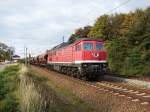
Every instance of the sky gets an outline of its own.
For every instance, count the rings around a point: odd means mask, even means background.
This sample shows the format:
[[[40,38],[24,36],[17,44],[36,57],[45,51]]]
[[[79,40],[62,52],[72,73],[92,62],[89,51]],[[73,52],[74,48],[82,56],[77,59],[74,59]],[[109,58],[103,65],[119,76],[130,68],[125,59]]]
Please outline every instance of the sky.
[[[150,5],[150,0],[0,0],[0,41],[10,46],[15,48],[15,53],[23,57],[24,55],[24,47],[28,47],[28,52],[33,56],[43,53],[48,49],[50,49],[56,45],[62,42],[62,37],[64,36],[66,42],[69,37],[77,28],[86,26],[87,25],[93,25],[97,17],[104,14],[109,14],[116,13],[133,11],[138,8],[142,8],[144,9]],[[120,6],[123,2],[124,4]]]

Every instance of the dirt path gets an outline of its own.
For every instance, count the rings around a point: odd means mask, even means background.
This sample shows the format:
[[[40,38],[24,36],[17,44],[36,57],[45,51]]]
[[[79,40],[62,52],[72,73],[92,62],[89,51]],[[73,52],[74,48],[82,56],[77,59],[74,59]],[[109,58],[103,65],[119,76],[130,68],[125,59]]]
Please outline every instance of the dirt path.
[[[62,75],[58,73],[41,68],[32,66],[32,70],[38,74],[48,78],[50,80],[56,84],[58,85],[56,86],[62,87],[69,91],[70,91],[77,96],[79,96],[82,100],[86,102],[95,108],[96,112],[149,112],[149,111],[145,109],[145,108],[138,104],[139,103],[129,101],[129,100],[122,97],[119,97],[109,93],[108,92],[99,90],[93,87],[89,87],[89,86],[78,83],[74,81],[72,81],[72,78],[67,76]]]
[[[0,64],[0,71],[2,71],[5,67],[7,65],[3,64]]]

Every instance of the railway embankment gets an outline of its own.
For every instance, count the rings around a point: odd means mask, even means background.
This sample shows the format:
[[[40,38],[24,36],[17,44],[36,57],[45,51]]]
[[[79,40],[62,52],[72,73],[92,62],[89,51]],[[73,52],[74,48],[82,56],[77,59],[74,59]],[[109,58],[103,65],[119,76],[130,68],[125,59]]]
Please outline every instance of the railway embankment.
[[[22,68],[22,75],[20,75],[20,82],[21,104],[21,108],[22,112],[93,112],[93,111],[92,107],[91,107],[80,99],[80,98],[74,95],[70,92],[65,90],[65,89],[58,86],[54,83],[41,75],[45,75],[43,73],[39,75],[39,73],[34,71],[31,69],[24,66]]]
[[[92,107],[91,107],[80,99],[80,98],[62,88],[59,87],[50,81],[46,78],[36,74],[36,72],[34,72],[30,69],[24,66],[19,64],[14,64],[16,65],[11,65],[7,66],[4,70],[0,72],[0,112],[92,112],[94,111]]]
[[[114,89],[106,86],[105,84],[99,85],[100,86],[95,85],[95,82],[89,82],[83,81],[67,76],[42,68],[32,66],[31,68],[36,74],[37,75],[47,78],[49,80],[55,85],[60,88],[64,88],[67,91],[74,94],[76,96],[77,96],[89,105],[93,107],[96,112],[149,112],[149,102],[147,105],[145,102],[141,104],[138,99],[133,98],[135,97],[127,96],[131,93],[124,95],[123,92],[118,89]],[[63,98],[66,99],[66,98],[67,97]]]
[[[107,80],[114,81],[121,82],[133,85],[138,86],[144,87],[145,88],[149,88],[150,90],[150,82],[146,81],[139,80],[135,79],[130,79],[126,78],[116,77],[107,75],[106,74],[104,78]]]

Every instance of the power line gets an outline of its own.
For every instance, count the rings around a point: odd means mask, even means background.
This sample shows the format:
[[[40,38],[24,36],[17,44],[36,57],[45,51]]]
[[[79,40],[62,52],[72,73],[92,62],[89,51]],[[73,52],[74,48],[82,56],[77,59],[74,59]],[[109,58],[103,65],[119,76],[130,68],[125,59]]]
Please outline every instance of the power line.
[[[105,13],[104,14],[110,13],[119,8],[125,5],[131,1],[132,0],[127,0],[121,3],[117,6],[113,8],[109,11],[108,11]],[[93,13],[92,10],[88,12],[88,14],[91,13]],[[90,23],[91,22],[87,23],[90,24]]]
[[[125,5],[131,1],[132,0],[128,0],[124,2],[123,2],[109,11],[106,13],[110,13],[119,8]]]

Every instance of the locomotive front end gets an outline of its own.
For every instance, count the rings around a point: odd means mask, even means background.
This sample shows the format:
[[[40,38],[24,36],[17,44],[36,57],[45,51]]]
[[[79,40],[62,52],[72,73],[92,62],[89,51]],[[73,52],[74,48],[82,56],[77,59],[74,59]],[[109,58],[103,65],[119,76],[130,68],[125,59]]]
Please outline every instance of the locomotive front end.
[[[99,73],[106,72],[107,66],[107,53],[105,49],[104,50],[104,45],[102,44],[105,44],[101,41],[86,41],[84,42],[83,43],[83,49],[84,47],[83,53],[83,57],[84,63],[82,63],[82,67],[88,72],[95,73]]]
[[[80,43],[81,48],[81,52],[80,53],[81,60],[76,60],[75,62],[79,64],[80,64],[80,68],[79,68],[82,74],[86,74],[89,78],[100,76],[104,76],[103,75],[107,70],[107,53],[104,47],[104,43],[103,41],[91,40],[85,40]]]

